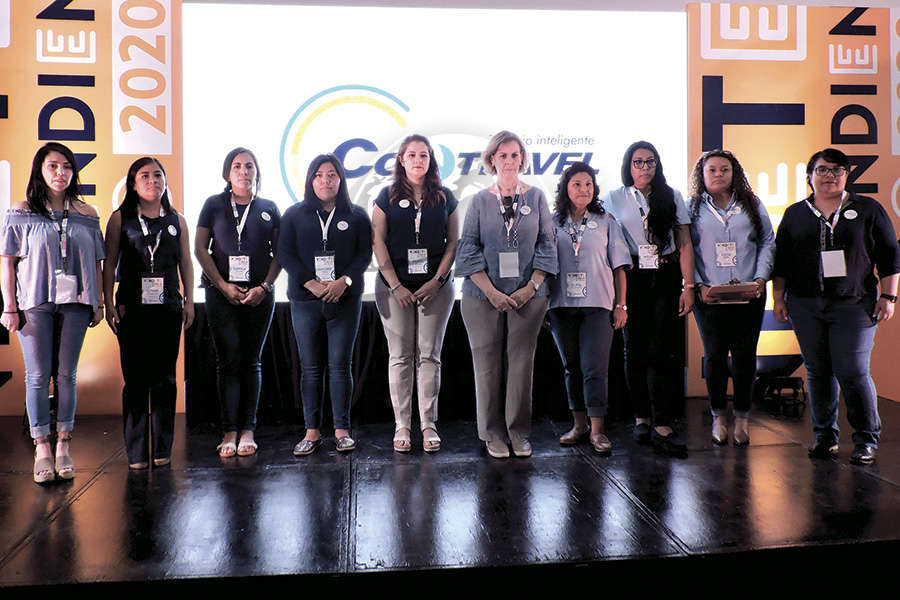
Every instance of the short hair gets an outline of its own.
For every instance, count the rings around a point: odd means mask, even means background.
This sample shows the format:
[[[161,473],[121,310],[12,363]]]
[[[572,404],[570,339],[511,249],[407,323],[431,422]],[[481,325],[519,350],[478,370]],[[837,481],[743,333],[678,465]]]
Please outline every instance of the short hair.
[[[241,147],[236,147],[227,154],[223,163],[222,177],[226,182],[225,191],[231,192],[230,172],[234,160],[239,154],[246,153],[250,155],[254,164],[256,172],[255,186],[257,194],[260,186],[261,178],[259,164],[253,152],[247,148]]]
[[[497,151],[500,145],[513,141],[519,145],[522,156],[521,164],[519,170],[520,174],[527,169],[527,153],[524,143],[518,135],[507,130],[503,130],[493,135],[482,154],[482,162],[487,172],[492,175],[496,174],[496,169],[492,163],[492,158]]]
[[[65,197],[72,201],[80,200],[78,193],[79,186],[78,167],[74,154],[67,146],[57,142],[48,142],[38,149],[33,159],[32,166],[26,189],[26,200],[30,211],[40,215],[52,218],[50,211],[45,205],[50,196],[49,189],[43,177],[42,169],[44,160],[50,152],[57,152],[63,155],[73,168],[73,176],[65,192]]]
[[[306,176],[304,192],[304,200],[309,201],[313,199],[320,200],[315,193],[312,183],[315,176],[319,168],[325,163],[330,163],[334,167],[340,178],[340,182],[337,195],[335,199],[335,206],[349,209],[351,205],[348,188],[346,181],[346,174],[340,160],[332,153],[317,155],[311,162]]]
[[[118,210],[121,211],[123,218],[131,218],[136,217],[139,197],[135,189],[136,177],[138,171],[145,166],[152,163],[156,164],[165,176],[165,170],[161,162],[154,157],[146,156],[134,161],[129,168],[126,177],[126,189],[125,196]],[[161,206],[167,213],[172,211],[168,193],[168,186],[166,186],[161,199]]]
[[[814,190],[811,182],[811,178],[816,162],[820,159],[841,166],[850,171],[850,163],[849,158],[846,154],[839,150],[834,148],[827,148],[817,152],[812,155],[807,164],[806,170],[807,176],[807,182],[810,188]],[[845,188],[849,187],[849,181]]]
[[[584,162],[573,162],[563,173],[557,187],[554,210],[559,225],[564,225],[571,206],[572,202],[568,195],[567,185],[573,177],[579,173],[589,173],[593,187],[593,196],[591,202],[587,205],[587,210],[592,213],[603,214],[606,212],[599,200],[599,192],[594,169]]]

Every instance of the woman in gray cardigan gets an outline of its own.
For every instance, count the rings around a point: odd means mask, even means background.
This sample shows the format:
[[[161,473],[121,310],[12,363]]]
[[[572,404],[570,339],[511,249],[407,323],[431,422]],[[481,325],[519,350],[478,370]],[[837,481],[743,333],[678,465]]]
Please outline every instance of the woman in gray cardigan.
[[[462,289],[461,311],[471,345],[476,387],[478,437],[485,442],[488,454],[495,458],[509,458],[508,436],[515,456],[530,457],[531,399],[533,366],[537,337],[547,306],[548,289],[544,279],[558,271],[556,248],[552,238],[552,223],[544,193],[519,181],[519,174],[525,170],[527,153],[520,138],[511,132],[501,131],[492,137],[482,156],[485,168],[496,177],[495,183],[473,197],[467,211],[457,258],[457,275],[466,277]],[[505,394],[500,393],[505,383]]]

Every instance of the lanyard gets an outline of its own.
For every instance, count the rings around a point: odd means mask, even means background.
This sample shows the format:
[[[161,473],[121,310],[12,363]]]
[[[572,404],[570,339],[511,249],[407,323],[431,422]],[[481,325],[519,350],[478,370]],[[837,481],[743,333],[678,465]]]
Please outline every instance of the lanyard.
[[[633,187],[634,196],[633,197],[639,211],[645,235],[645,238],[647,238],[649,224],[648,223],[647,210],[646,212],[640,198],[643,198],[643,196],[638,189]]]
[[[150,268],[151,272],[155,272],[155,254],[159,247],[163,228],[162,224],[160,225],[160,229],[157,233],[155,243],[152,247],[146,240],[149,235],[149,230],[140,210],[138,207],[138,219],[142,230],[144,243],[148,251],[150,258]],[[166,215],[164,208],[160,207],[160,219]]]
[[[422,203],[416,205],[416,213],[414,219],[414,228],[416,243],[417,248],[420,244],[420,231],[422,211]]]
[[[322,233],[322,237],[323,251],[327,250],[328,229],[336,211],[336,207],[331,210],[326,221],[323,222],[321,216],[317,209],[316,213],[319,220]]]
[[[741,211],[740,205],[735,202],[733,196],[729,207],[726,211],[724,217],[720,213],[711,200],[710,195],[704,195],[705,203],[711,212],[723,226],[727,227],[727,223],[730,218]]]
[[[818,219],[820,223],[825,225],[825,229],[820,226],[820,247],[822,251],[827,250],[825,230],[828,229],[830,243],[832,247],[834,243],[834,231],[839,221],[841,211],[844,206],[845,199],[843,197],[841,204],[835,212],[830,222],[822,212],[806,199],[805,201],[808,207]]]
[[[63,264],[63,271],[66,271],[67,255],[68,233],[68,222],[70,205],[70,201],[67,197],[64,204],[63,216],[60,224],[54,219],[52,220],[60,238],[60,252]]]
[[[246,207],[243,215],[238,222],[238,213],[233,196],[230,201],[231,203],[232,212],[236,222],[237,242],[237,248],[240,253],[241,249],[241,244],[242,232],[245,226],[249,214],[253,199],[252,195],[250,201]]]
[[[497,195],[499,204],[500,212],[503,218],[506,230],[507,243],[508,247],[518,248],[518,243],[519,197],[518,188],[513,199],[512,208],[514,216],[510,217],[506,214],[501,194],[498,188]],[[512,240],[509,239],[512,232]],[[513,229],[514,224],[515,228]]]
[[[581,222],[580,227],[576,228],[572,222],[568,227],[568,232],[572,241],[575,259],[578,259],[583,237],[588,221],[587,215],[585,215]]]

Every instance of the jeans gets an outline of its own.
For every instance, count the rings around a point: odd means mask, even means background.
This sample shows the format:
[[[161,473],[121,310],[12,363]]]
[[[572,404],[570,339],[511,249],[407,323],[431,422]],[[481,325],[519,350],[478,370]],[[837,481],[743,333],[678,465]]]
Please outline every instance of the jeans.
[[[441,352],[444,336],[454,301],[454,288],[452,279],[440,288],[427,306],[414,305],[402,308],[380,276],[376,277],[375,302],[383,324],[389,352],[388,374],[391,399],[395,418],[395,429],[411,428],[411,401],[414,381],[417,385],[420,429],[434,428],[437,420],[441,370]]]
[[[118,306],[120,319],[117,336],[119,341],[121,366],[124,380],[123,396],[123,430],[129,463],[148,462],[148,451],[155,460],[170,457],[174,434],[174,421],[177,390],[175,376],[182,326],[182,308],[177,305],[134,305]],[[148,440],[152,447],[148,450]],[[148,437],[148,424],[151,430]]]
[[[233,305],[215,287],[207,287],[206,292],[206,309],[216,355],[217,383],[221,404],[222,427],[224,432],[234,432],[240,430],[255,430],[257,410],[261,386],[261,352],[267,336],[274,312],[274,298],[268,293],[257,306]]]
[[[329,371],[329,389],[335,429],[350,429],[350,406],[353,384],[351,369],[352,358],[361,312],[361,296],[343,297],[338,303],[326,303],[320,300],[290,301],[292,323],[301,363],[301,392],[306,429],[319,429],[321,425],[321,407],[323,399],[322,375],[326,363]],[[323,362],[323,355],[328,357]]]
[[[56,398],[58,402],[57,415],[57,432],[73,431],[77,400],[76,387],[76,375],[77,365],[85,334],[94,312],[89,305],[76,303],[56,304],[48,302],[24,311],[24,324],[18,332],[25,365],[26,405],[32,438],[41,438],[50,435],[49,380],[54,375]]]
[[[698,297],[693,310],[704,347],[704,372],[712,415],[724,417],[727,413],[727,385],[729,376],[728,357],[730,351],[733,368],[733,409],[736,417],[747,418],[750,412],[752,391],[756,373],[757,348],[764,310],[765,298],[755,299],[746,304],[719,305],[702,303]]]
[[[569,408],[573,411],[587,411],[588,417],[606,417],[608,402],[608,372],[610,352],[614,330],[611,321],[610,310],[599,308],[554,308],[549,311],[550,327],[565,369],[565,382],[567,391]]]
[[[634,266],[627,274],[628,305],[629,315],[624,331],[625,365],[632,406],[636,418],[651,419],[651,397],[655,425],[664,426],[671,424],[673,396],[672,383],[675,379],[675,358],[678,354],[675,344],[681,339],[677,328],[683,327],[683,321],[678,315],[678,309],[682,278],[678,260],[672,260],[653,270],[639,269],[636,256]]]
[[[788,295],[787,307],[800,347],[807,373],[807,382],[814,433],[817,441],[838,443],[839,429],[837,425],[838,407],[838,384],[843,392],[847,408],[848,421],[855,431],[852,435],[854,444],[877,447],[881,429],[875,386],[869,372],[869,363],[877,326],[872,316],[876,299],[868,295],[862,299],[842,298],[802,298]]]

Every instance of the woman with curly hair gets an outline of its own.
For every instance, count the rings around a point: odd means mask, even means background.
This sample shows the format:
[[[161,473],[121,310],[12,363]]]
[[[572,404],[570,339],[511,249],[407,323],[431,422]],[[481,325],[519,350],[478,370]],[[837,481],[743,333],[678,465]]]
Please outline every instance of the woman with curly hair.
[[[713,417],[712,440],[717,445],[727,444],[727,384],[729,375],[728,354],[732,356],[733,378],[734,445],[741,446],[749,445],[749,415],[752,388],[756,371],[756,352],[765,304],[765,287],[773,268],[775,247],[773,230],[765,207],[751,189],[740,163],[730,151],[714,150],[702,154],[691,174],[690,228],[695,258],[697,300],[693,309],[704,346],[704,373]],[[720,303],[720,297],[711,293],[711,288],[749,282],[755,283],[755,288],[742,294],[729,294],[729,303]]]
[[[559,263],[559,276],[551,279],[549,313],[550,327],[564,366],[568,402],[574,421],[572,429],[560,438],[560,445],[574,445],[589,434],[592,448],[599,454],[609,454],[613,446],[603,430],[607,408],[607,381],[609,358],[614,329],[621,329],[627,321],[626,292],[626,270],[632,267],[631,257],[620,227],[601,205],[593,168],[582,162],[575,162],[563,174],[557,188],[553,229]]]

